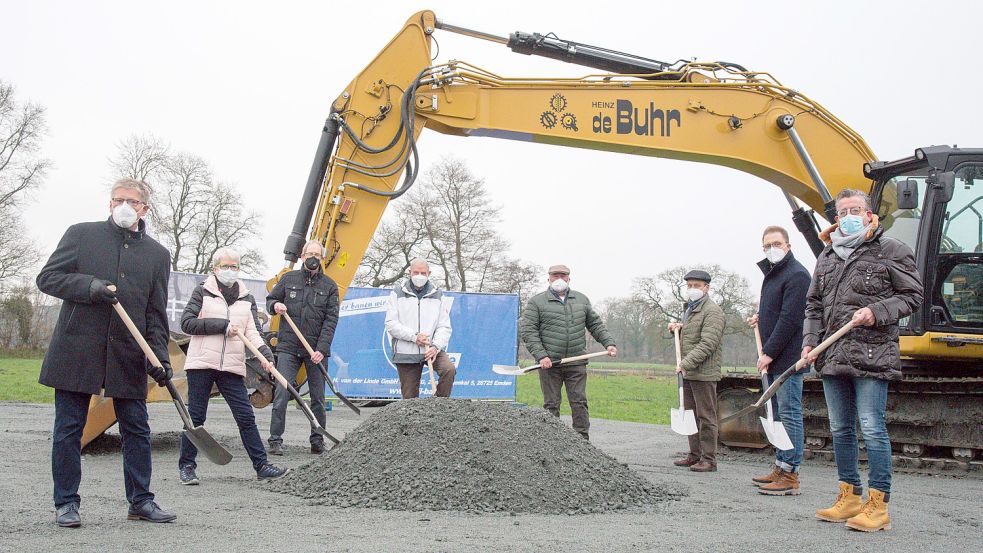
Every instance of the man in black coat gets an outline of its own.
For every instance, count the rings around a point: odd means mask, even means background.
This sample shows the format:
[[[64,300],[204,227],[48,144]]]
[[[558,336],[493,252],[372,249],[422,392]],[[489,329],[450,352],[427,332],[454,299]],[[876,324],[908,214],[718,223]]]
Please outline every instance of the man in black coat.
[[[71,225],[37,277],[40,291],[64,300],[48,351],[42,365],[39,382],[55,389],[55,418],[52,441],[52,471],[57,524],[64,527],[80,526],[81,437],[87,419],[90,397],[103,391],[112,399],[122,438],[125,494],[129,503],[128,518],[168,523],[177,517],[159,508],[150,489],[152,462],[147,408],[148,374],[161,385],[172,375],[167,350],[168,333],[166,306],[170,262],[168,251],[145,233],[144,216],[149,212],[150,189],[142,182],[124,178],[112,186],[109,220]],[[164,366],[151,367],[140,348],[111,306],[120,302]]]
[[[301,255],[303,268],[285,274],[267,296],[267,310],[272,314],[289,314],[315,352],[311,357],[290,326],[284,321],[280,322],[276,346],[277,368],[289,382],[294,381],[302,363],[306,366],[311,410],[321,426],[325,426],[325,381],[318,364],[330,357],[330,348],[339,315],[339,292],[336,283],[322,271],[324,248],[317,240],[311,240],[306,243]],[[285,429],[286,408],[290,398],[288,391],[278,385],[275,390],[269,440],[269,454],[283,455],[282,435]],[[324,451],[323,437],[312,429],[310,439],[312,453],[319,454]]]
[[[759,328],[762,344],[762,351],[756,367],[763,373],[767,373],[769,382],[773,382],[780,374],[799,360],[806,298],[811,281],[810,273],[794,258],[786,229],[778,226],[769,226],[763,231],[762,242],[766,258],[757,263],[764,274],[758,312],[749,323]],[[793,449],[785,451],[776,449],[776,459],[770,474],[751,478],[763,495],[799,495],[798,471],[803,458],[804,434],[802,411],[802,373],[788,378],[776,394],[778,419],[783,425],[793,445]]]

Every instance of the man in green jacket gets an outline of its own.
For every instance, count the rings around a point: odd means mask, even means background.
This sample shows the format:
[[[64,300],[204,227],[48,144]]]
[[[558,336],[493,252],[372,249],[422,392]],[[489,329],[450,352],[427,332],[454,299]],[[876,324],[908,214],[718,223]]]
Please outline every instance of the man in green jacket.
[[[584,295],[569,288],[570,270],[566,265],[554,265],[549,268],[549,289],[531,298],[526,307],[520,322],[520,335],[528,350],[541,365],[539,374],[545,409],[558,418],[561,398],[561,387],[565,385],[569,404],[572,412],[573,428],[585,439],[589,439],[589,417],[586,391],[587,373],[587,361],[565,365],[556,365],[560,359],[586,354],[586,331],[590,332],[594,339],[604,345],[611,356],[616,356],[617,348],[601,318],[593,309],[588,298]]]
[[[718,432],[717,419],[716,384],[721,378],[722,341],[725,325],[724,312],[708,297],[711,277],[706,271],[692,270],[685,275],[687,303],[681,323],[669,323],[670,333],[680,328],[681,352],[682,358],[675,372],[683,374],[684,408],[689,411],[694,409],[699,433],[689,436],[689,453],[685,458],[675,461],[673,465],[687,467],[696,472],[712,472],[717,470],[716,451]]]

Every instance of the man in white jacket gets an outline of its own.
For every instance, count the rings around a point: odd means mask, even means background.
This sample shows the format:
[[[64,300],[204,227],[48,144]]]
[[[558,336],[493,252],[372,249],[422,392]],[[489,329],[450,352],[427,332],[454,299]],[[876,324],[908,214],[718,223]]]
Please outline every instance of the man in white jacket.
[[[452,332],[449,314],[442,301],[442,293],[430,279],[429,265],[425,260],[417,258],[411,262],[406,279],[395,287],[389,297],[385,326],[393,344],[393,361],[397,368],[400,380],[402,397],[406,399],[419,397],[422,372],[428,360],[432,362],[435,371],[439,376],[435,396],[447,398],[451,395],[456,369],[446,351]]]

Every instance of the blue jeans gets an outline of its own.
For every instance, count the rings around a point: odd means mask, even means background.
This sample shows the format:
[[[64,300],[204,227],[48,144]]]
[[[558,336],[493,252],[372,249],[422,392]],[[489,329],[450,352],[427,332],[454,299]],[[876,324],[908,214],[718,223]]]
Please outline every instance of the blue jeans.
[[[55,389],[55,417],[52,440],[52,474],[54,485],[53,499],[56,508],[70,503],[80,503],[78,492],[81,480],[81,437],[86,423],[91,395]],[[149,490],[152,470],[150,431],[145,400],[114,398],[113,405],[119,424],[122,443],[124,483],[126,498],[134,506],[155,498]]]
[[[776,465],[784,471],[797,473],[803,460],[804,440],[804,432],[802,406],[803,374],[794,374],[779,389],[773,399],[777,400],[777,405],[772,404],[776,418],[781,422],[793,445],[793,449],[785,451],[776,449]],[[773,383],[781,374],[768,373],[769,383]]]
[[[285,352],[278,352],[276,357],[277,361],[276,366],[287,382],[293,385],[303,361],[307,369],[307,381],[309,389],[310,409],[318,422],[323,429],[326,424],[325,407],[326,403],[324,378],[319,368],[311,362],[309,356],[301,356]],[[282,436],[285,430],[287,405],[293,399],[289,391],[277,384],[274,393],[273,409],[271,415],[270,437],[267,441],[271,444],[282,444]],[[310,437],[310,444],[323,444],[324,437],[315,432],[312,425]]]
[[[856,429],[858,419],[868,455],[869,475],[869,487],[889,495],[892,475],[892,452],[885,420],[888,381],[869,378],[834,376],[823,376],[823,383],[839,480],[858,487],[862,486],[858,466],[859,450]]]
[[[254,469],[258,471],[268,460],[256,423],[252,406],[248,398],[247,391],[243,383],[243,377],[232,373],[209,369],[193,369],[186,371],[188,386],[188,408],[193,423],[197,426],[203,425],[206,419],[209,396],[214,382],[230,408],[238,428],[242,442],[252,462]],[[178,463],[179,468],[186,466],[197,467],[195,459],[199,450],[182,433],[180,457]]]

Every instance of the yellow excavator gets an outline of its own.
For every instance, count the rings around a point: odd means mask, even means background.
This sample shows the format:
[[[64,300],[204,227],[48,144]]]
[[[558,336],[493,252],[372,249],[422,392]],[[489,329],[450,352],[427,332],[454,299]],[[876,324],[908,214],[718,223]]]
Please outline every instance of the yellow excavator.
[[[441,22],[431,10],[415,13],[372,61],[335,97],[325,123],[294,224],[285,246],[286,271],[293,267],[307,237],[321,241],[329,252],[323,267],[345,294],[388,203],[408,191],[420,170],[417,140],[424,129],[464,137],[490,137],[725,165],[754,175],[779,187],[790,205],[793,222],[816,254],[823,248],[817,232],[833,218],[833,199],[844,187],[868,190],[887,235],[905,241],[915,251],[926,294],[922,307],[901,323],[905,380],[891,386],[887,422],[898,454],[919,464],[936,458],[963,467],[976,466],[983,446],[983,198],[983,150],[940,146],[917,148],[911,157],[889,162],[879,161],[862,137],[819,104],[764,72],[750,71],[733,62],[664,62],[545,35],[516,32],[505,38]],[[432,64],[432,35],[439,30],[499,43],[520,54],[542,56],[603,71],[576,78],[505,77],[462,61]],[[810,381],[804,393],[807,446],[817,452],[826,449],[830,439],[820,382]],[[722,416],[751,402],[759,385],[754,375],[728,375],[719,386]],[[730,421],[721,428],[721,440],[730,446],[766,446],[754,415]]]

